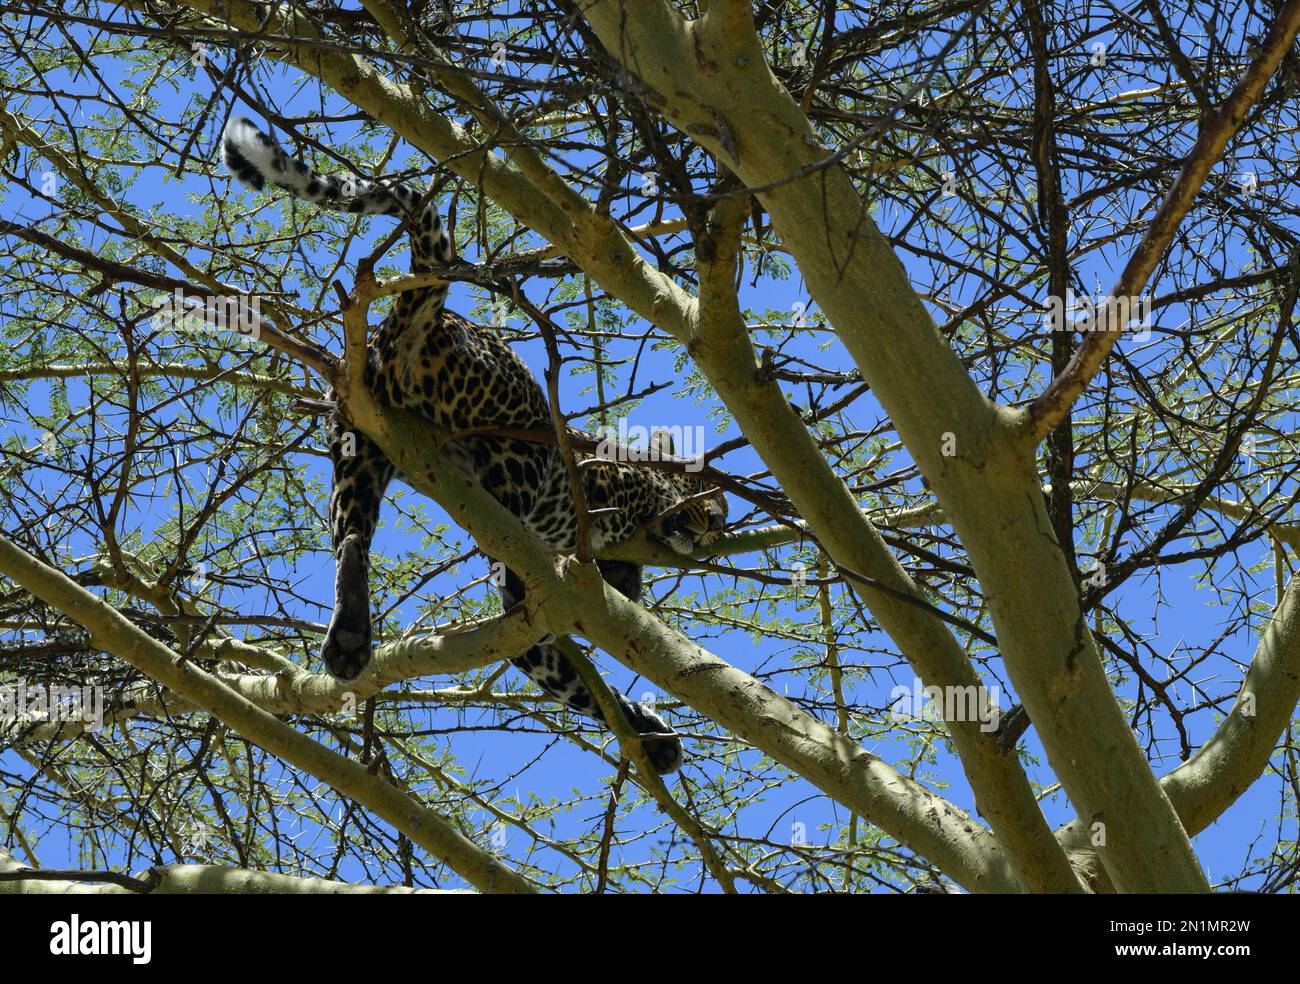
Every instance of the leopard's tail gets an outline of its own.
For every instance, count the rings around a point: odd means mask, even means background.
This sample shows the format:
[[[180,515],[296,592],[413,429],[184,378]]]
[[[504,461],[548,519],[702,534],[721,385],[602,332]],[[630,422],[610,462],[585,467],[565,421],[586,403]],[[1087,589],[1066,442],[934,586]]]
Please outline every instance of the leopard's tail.
[[[322,175],[301,160],[290,156],[273,137],[263,132],[248,118],[231,117],[222,135],[222,154],[225,165],[240,182],[256,190],[261,190],[270,185],[288,192],[295,197],[322,207],[357,214],[384,214],[408,219],[410,223],[414,270],[426,270],[450,264],[454,258],[452,244],[433,200],[421,209],[423,195],[409,183],[395,180],[374,180],[352,176]]]

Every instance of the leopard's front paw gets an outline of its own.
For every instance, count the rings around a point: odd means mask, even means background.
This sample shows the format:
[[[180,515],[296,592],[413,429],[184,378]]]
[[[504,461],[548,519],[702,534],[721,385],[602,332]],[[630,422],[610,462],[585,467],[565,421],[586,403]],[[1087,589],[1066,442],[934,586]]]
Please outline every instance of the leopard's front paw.
[[[643,738],[642,745],[652,765],[660,775],[667,775],[677,771],[684,762],[685,758],[680,736],[673,734],[667,737]]]
[[[632,726],[642,737],[642,746],[655,770],[663,776],[678,771],[685,759],[681,737],[654,711],[644,704],[633,701],[616,692],[625,715]]]
[[[345,683],[354,681],[362,674],[370,662],[372,638],[369,622],[355,623],[336,616],[330,623],[321,650],[321,657],[329,673],[338,680]]]

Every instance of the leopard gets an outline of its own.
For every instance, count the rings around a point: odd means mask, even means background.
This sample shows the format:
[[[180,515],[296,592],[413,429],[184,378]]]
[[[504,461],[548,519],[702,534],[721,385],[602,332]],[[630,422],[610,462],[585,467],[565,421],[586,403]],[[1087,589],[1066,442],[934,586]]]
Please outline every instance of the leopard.
[[[555,430],[550,401],[531,370],[498,329],[481,325],[447,309],[448,281],[440,282],[400,292],[383,320],[367,340],[364,381],[379,404],[416,413],[452,435],[444,450],[451,465],[464,471],[560,557],[576,553],[579,520],[570,473],[560,445],[519,436]],[[319,654],[327,671],[340,682],[355,682],[371,663],[374,640],[370,601],[370,551],[386,490],[401,475],[379,445],[348,423],[331,390],[326,430],[332,473],[329,509],[335,572],[335,603]],[[412,273],[449,272],[458,262],[453,239],[431,190],[423,191],[411,181],[391,176],[365,177],[351,164],[343,173],[322,173],[286,151],[274,137],[243,116],[231,116],[220,137],[224,164],[237,181],[255,191],[274,189],[321,208],[359,215],[382,215],[398,219],[406,228]],[[716,542],[726,528],[726,493],[691,470],[656,468],[615,455],[583,452],[577,456],[593,552],[617,545],[645,529],[648,539],[690,556]],[[608,728],[605,714],[553,637],[545,636],[511,662],[549,696],[575,712]],[[668,775],[684,764],[682,738],[652,706],[611,687],[611,693],[657,772]],[[643,566],[627,560],[596,560],[603,581],[635,603],[643,599]],[[525,583],[517,573],[489,556],[504,613],[525,604]],[[643,454],[650,459],[673,459],[676,447],[668,430],[656,430]]]

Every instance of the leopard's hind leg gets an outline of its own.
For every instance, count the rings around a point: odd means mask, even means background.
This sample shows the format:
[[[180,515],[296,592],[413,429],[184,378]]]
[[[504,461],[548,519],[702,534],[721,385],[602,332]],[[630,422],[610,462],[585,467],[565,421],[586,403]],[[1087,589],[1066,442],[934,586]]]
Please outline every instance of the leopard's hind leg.
[[[330,503],[332,534],[336,566],[336,595],[334,611],[321,649],[321,657],[330,674],[345,682],[356,679],[370,662],[372,635],[369,584],[369,553],[383,498],[395,469],[380,447],[360,431],[350,430],[336,415],[330,420],[329,445],[334,468]]]
[[[548,640],[544,640],[511,662],[538,684],[542,690],[579,713],[605,724],[606,718],[597,703],[567,658]],[[649,706],[632,700],[617,689],[611,688],[611,692],[631,725],[639,734],[664,736],[644,739],[642,744],[654,768],[661,774],[672,773],[680,767],[684,759],[681,739],[666,722]],[[640,567],[631,563],[598,561],[602,576],[614,587],[635,600],[640,597],[641,575]],[[508,610],[524,599],[524,583],[514,572],[507,569],[501,591],[504,609]]]

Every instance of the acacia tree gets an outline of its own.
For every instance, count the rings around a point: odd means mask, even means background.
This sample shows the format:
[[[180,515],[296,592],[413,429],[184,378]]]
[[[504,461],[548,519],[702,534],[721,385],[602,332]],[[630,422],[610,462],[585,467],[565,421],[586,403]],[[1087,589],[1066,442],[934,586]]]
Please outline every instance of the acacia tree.
[[[1294,468],[1296,83],[1300,2],[1220,6],[943,2],[928,4],[630,0],[441,4],[363,0],[361,10],[232,0],[6,7],[0,154],[6,185],[3,516],[0,679],[103,688],[106,731],[29,710],[6,718],[0,886],[111,891],[363,890],[382,885],[510,891],[905,889],[936,878],[976,892],[1205,891],[1211,886],[1191,842],[1257,781],[1278,797],[1271,835],[1224,883],[1293,887],[1297,769],[1290,727],[1300,688]],[[260,113],[322,168],[426,177],[437,187],[464,259],[447,273],[474,311],[542,359],[563,442],[615,423],[664,398],[645,365],[679,369],[668,391],[722,434],[703,458],[732,503],[729,535],[688,563],[641,537],[596,555],[644,562],[656,572],[644,607],[603,585],[589,556],[556,557],[442,457],[448,433],[376,403],[361,378],[367,328],[399,292],[429,281],[400,274],[401,233],[230,190],[210,151],[232,106]],[[374,571],[384,642],[363,678],[346,686],[324,675],[313,656],[322,628],[299,589],[300,570],[326,563],[319,421],[329,386],[355,426],[381,444],[412,488],[388,514],[403,536]],[[625,725],[609,739],[502,677],[502,664],[552,632],[591,681],[633,672],[658,688],[693,757],[680,779],[657,778]],[[1151,623],[1185,582],[1202,584],[1216,608],[1205,638],[1156,647]],[[258,305],[252,334],[157,306],[176,293]],[[602,769],[562,793],[523,794],[535,757],[575,754]],[[819,841],[784,837],[760,803],[827,803]],[[498,615],[481,556],[500,558],[528,583],[526,604]],[[520,765],[481,776],[468,756],[477,732],[507,733]],[[893,686],[910,679],[944,697],[939,718],[898,714]],[[79,870],[33,873],[44,837],[74,832]],[[995,687],[1015,695],[1011,713],[992,715]]]

